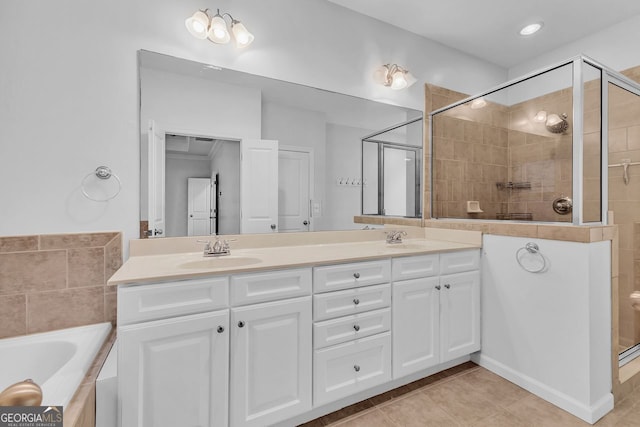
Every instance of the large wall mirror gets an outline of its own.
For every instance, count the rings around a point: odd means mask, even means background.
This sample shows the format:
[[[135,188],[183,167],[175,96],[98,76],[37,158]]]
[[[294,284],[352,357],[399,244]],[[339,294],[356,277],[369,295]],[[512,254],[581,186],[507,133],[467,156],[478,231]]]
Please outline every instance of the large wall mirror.
[[[148,51],[139,51],[141,148],[141,228],[148,237],[173,237],[194,235],[344,230],[361,228],[352,218],[362,213],[362,194],[375,188],[375,180],[363,179],[362,140],[386,129],[385,138],[395,143],[422,140],[422,131],[398,125],[423,116],[419,111],[217,67]]]

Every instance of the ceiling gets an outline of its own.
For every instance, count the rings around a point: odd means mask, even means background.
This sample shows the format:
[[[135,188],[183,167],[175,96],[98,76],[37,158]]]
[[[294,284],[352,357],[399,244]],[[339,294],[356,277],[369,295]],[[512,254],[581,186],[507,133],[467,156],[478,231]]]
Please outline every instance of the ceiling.
[[[635,0],[440,0],[328,0],[334,3],[388,23],[507,68],[514,66],[563,45],[604,29],[640,13],[640,1]],[[525,25],[537,21],[544,21],[543,29],[533,36],[524,37],[519,35],[519,30]]]

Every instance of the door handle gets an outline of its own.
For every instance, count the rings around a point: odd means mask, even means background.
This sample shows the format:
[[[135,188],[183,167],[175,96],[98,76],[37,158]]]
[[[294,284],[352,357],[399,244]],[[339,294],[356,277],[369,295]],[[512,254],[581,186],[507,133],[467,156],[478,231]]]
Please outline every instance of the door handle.
[[[161,229],[155,229],[154,231],[154,235],[161,235],[163,234],[163,230]]]
[[[276,224],[271,224],[270,228],[273,230],[277,229],[276,228]]]
[[[305,226],[309,225],[309,221],[305,220],[303,221],[303,225],[305,225]]]

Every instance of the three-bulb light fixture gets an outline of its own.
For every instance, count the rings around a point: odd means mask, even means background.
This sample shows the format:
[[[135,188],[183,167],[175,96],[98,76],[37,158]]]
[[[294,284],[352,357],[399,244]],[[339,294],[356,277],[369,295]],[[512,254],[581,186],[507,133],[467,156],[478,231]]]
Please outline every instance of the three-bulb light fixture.
[[[232,33],[238,48],[243,48],[252,43],[254,37],[240,21],[236,20],[228,13],[220,14],[219,8],[213,17],[209,17],[209,9],[199,10],[190,17],[185,20],[185,24],[189,32],[195,37],[202,40],[207,39],[215,43],[222,44],[229,43]],[[230,18],[230,25],[225,21],[225,17]]]
[[[395,64],[385,64],[375,70],[373,77],[376,82],[395,90],[400,90],[409,87],[417,81],[409,71]]]

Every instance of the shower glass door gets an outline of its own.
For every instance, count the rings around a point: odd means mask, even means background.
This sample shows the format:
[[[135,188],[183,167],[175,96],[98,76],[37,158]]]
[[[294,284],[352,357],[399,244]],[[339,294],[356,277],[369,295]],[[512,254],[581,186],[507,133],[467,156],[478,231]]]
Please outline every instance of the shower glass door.
[[[609,77],[607,92],[608,96],[608,198],[609,210],[613,212],[613,222],[619,226],[619,273],[618,277],[619,313],[619,349],[621,365],[640,355],[640,311],[634,310],[632,295],[640,290],[640,89],[625,82]]]

